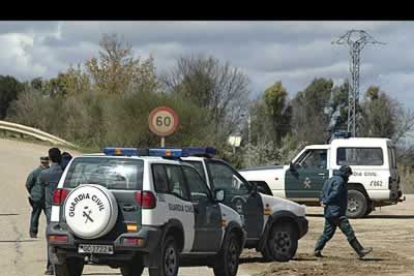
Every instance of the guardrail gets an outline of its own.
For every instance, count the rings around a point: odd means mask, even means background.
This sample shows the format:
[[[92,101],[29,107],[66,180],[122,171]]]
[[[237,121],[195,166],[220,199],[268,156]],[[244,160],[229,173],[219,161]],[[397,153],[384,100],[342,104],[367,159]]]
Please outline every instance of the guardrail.
[[[19,124],[9,122],[0,120],[0,130],[2,130],[17,133],[24,135],[30,136],[39,140],[49,142],[56,145],[61,145],[73,147],[78,148],[78,146],[65,140],[38,129]]]

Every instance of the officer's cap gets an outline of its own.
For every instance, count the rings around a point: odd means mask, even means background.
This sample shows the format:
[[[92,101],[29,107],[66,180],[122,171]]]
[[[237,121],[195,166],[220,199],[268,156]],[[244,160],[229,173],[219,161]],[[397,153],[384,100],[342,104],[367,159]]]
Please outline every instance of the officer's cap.
[[[40,156],[40,160],[43,164],[43,162],[49,162],[49,157],[47,156],[42,156],[41,158]]]

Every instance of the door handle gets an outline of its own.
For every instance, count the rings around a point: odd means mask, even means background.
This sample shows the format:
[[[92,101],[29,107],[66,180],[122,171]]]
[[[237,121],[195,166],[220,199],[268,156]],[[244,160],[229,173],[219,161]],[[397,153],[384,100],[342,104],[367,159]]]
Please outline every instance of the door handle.
[[[317,175],[321,176],[325,176],[325,173],[320,173]]]
[[[121,208],[125,211],[128,212],[135,211],[136,209],[136,207],[132,205],[125,205]]]

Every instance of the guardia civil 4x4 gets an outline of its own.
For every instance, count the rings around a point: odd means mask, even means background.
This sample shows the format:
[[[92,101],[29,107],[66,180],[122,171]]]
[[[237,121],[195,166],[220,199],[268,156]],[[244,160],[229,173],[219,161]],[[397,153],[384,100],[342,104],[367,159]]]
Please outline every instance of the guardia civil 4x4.
[[[148,267],[150,276],[176,276],[180,265],[204,265],[212,267],[216,276],[233,276],[237,274],[239,257],[245,242],[245,232],[242,227],[242,221],[239,214],[230,208],[220,203],[225,198],[225,190],[210,190],[198,172],[191,166],[180,161],[151,156],[155,152],[151,149],[142,151],[136,149],[106,148],[103,154],[86,155],[72,159],[62,176],[54,195],[54,203],[51,221],[47,229],[50,256],[57,276],[81,276],[85,264],[107,265],[113,268],[119,268],[124,276],[141,276],[144,267]]]

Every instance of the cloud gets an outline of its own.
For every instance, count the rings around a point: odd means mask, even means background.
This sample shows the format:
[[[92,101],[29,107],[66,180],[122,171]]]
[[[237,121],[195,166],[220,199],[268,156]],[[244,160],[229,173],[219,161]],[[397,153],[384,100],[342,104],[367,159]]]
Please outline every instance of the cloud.
[[[280,79],[291,95],[303,89],[316,77],[332,78],[338,85],[349,76],[349,51],[346,45],[331,45],[333,41],[350,29],[364,29],[380,41],[385,41],[387,45],[368,45],[362,50],[361,83],[361,96],[369,85],[380,85],[382,89],[401,101],[407,106],[414,107],[414,97],[410,91],[414,81],[414,49],[411,45],[414,41],[414,22],[360,21],[274,21],[146,21],[133,22],[121,21],[79,21],[61,22],[53,21],[37,22],[23,21],[19,22],[3,21],[0,25],[0,74],[17,76],[21,81],[40,76],[46,78],[52,77],[72,64],[78,64],[93,56],[97,56],[99,49],[99,41],[103,33],[116,33],[132,45],[134,52],[144,58],[153,55],[158,72],[165,71],[174,66],[176,58],[182,55],[202,54],[214,56],[224,62],[228,62],[247,73],[251,81],[251,88],[253,97]]]

